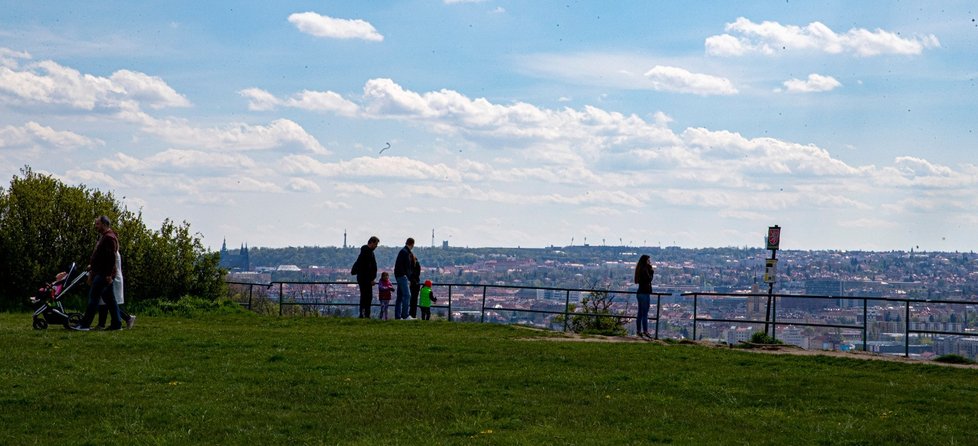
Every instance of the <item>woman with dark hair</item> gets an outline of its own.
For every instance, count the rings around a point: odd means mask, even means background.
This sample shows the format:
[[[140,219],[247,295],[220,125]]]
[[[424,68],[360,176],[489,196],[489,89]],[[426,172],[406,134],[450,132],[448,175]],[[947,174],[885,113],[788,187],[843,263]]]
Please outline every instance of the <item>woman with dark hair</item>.
[[[648,331],[648,315],[650,307],[650,300],[652,291],[651,286],[654,274],[654,270],[652,266],[650,256],[646,255],[642,255],[636,264],[634,281],[638,286],[637,294],[638,306],[638,313],[636,319],[636,335],[642,337],[651,338],[652,336]]]

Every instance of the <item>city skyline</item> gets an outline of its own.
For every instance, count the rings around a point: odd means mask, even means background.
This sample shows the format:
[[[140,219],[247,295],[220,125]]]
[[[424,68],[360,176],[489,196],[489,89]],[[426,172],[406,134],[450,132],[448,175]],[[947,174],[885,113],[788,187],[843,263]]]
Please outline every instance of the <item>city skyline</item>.
[[[226,239],[254,246],[342,246],[358,246],[373,234],[392,247],[411,236],[424,246],[432,229],[436,245],[534,247],[592,244],[700,247],[761,246],[768,225],[782,226],[782,249],[973,251],[978,245],[978,168],[974,160],[978,11],[970,2],[797,3],[520,2],[485,0],[244,4],[229,2],[146,4],[110,1],[77,4],[4,1],[0,27],[0,174],[3,187],[24,165],[67,182],[110,191],[154,228],[165,218],[189,222],[213,251]]]

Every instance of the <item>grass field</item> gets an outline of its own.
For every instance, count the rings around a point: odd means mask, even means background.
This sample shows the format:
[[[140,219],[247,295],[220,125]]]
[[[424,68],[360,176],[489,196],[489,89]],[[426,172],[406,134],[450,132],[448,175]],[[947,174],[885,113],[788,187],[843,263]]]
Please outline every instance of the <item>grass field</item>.
[[[817,356],[768,355],[696,346],[641,343],[548,342],[550,334],[516,327],[440,322],[359,320],[335,318],[280,318],[249,315],[140,317],[134,330],[113,332],[34,331],[28,314],[0,314],[0,444],[545,444],[978,444],[978,370]]]

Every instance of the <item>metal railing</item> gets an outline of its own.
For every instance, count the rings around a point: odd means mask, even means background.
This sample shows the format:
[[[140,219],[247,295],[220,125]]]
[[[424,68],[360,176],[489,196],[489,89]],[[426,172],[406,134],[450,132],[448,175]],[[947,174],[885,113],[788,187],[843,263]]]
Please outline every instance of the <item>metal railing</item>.
[[[701,298],[715,299],[730,298],[758,298],[767,299],[768,294],[741,294],[697,292],[693,293],[683,293],[683,297],[693,297],[693,339],[697,339],[696,334],[697,323],[706,322],[720,322],[759,325],[769,325],[775,329],[771,331],[773,339],[777,339],[776,326],[793,326],[831,328],[860,330],[862,334],[862,350],[866,352],[868,343],[869,315],[869,302],[874,301],[894,303],[904,306],[904,316],[902,320],[904,324],[904,356],[908,358],[910,350],[910,334],[927,334],[969,336],[978,336],[978,332],[912,329],[910,325],[918,321],[912,321],[912,305],[926,306],[935,305],[953,305],[978,306],[978,302],[949,300],[924,300],[903,298],[865,296],[836,296],[785,294],[772,294],[773,300],[767,302],[773,306],[774,311],[764,312],[771,314],[771,320],[750,319],[721,319],[709,317],[701,317],[698,311],[698,305]],[[792,299],[841,300],[850,300],[861,301],[862,313],[862,324],[842,324],[789,321],[778,321],[777,302],[785,298]]]
[[[673,322],[692,324],[692,339],[697,339],[698,324],[717,322],[750,325],[771,325],[773,337],[777,338],[777,326],[792,326],[860,330],[863,350],[867,350],[869,329],[869,301],[903,306],[904,356],[910,356],[910,334],[926,335],[978,336],[977,332],[920,329],[913,328],[912,311],[915,307],[934,305],[966,305],[978,306],[978,302],[947,300],[922,300],[903,298],[868,296],[834,296],[787,294],[773,294],[767,305],[773,305],[770,319],[729,319],[708,317],[700,314],[701,301],[710,300],[757,298],[767,301],[768,294],[744,294],[701,292],[676,293],[668,292],[652,292],[656,299],[654,315],[649,314],[649,320],[655,322],[655,340],[660,338],[660,321],[664,320],[662,297],[672,297],[692,302],[692,313],[691,317],[666,319]],[[587,317],[623,319],[635,319],[631,298],[636,292],[619,290],[477,284],[440,283],[433,285],[433,289],[447,289],[447,302],[441,305],[432,305],[432,309],[446,310],[448,321],[455,321],[454,312],[474,312],[477,307],[479,323],[487,323],[487,314],[505,312],[560,317],[562,331],[568,331],[568,322],[574,317]],[[228,281],[230,291],[239,297],[238,303],[249,309],[255,309],[255,292],[261,299],[277,303],[278,315],[283,315],[286,307],[359,307],[359,291],[355,282],[337,281],[275,281],[263,283]],[[861,323],[837,323],[790,320],[790,316],[779,319],[778,301],[786,299],[831,300],[861,301],[862,312]],[[545,294],[550,308],[529,308],[510,305],[487,305],[491,290],[527,290]],[[578,296],[584,293],[605,293],[611,296],[625,296],[625,309],[603,313],[582,312],[576,309],[577,302],[572,302],[572,294]],[[476,289],[474,299],[481,304],[470,310],[464,310],[455,297],[459,289]],[[314,292],[319,286],[322,290],[321,295]],[[375,299],[371,307],[379,307]],[[517,293],[509,292],[511,298]]]

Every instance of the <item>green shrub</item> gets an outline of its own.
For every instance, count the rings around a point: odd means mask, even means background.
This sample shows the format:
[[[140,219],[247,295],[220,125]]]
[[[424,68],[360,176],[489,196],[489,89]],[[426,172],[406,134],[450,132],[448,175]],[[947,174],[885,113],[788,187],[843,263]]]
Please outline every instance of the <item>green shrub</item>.
[[[591,291],[586,293],[582,299],[581,311],[577,311],[573,305],[570,309],[572,313],[568,322],[568,329],[574,333],[615,336],[623,336],[627,334],[621,319],[612,313],[610,308],[614,298],[604,291]],[[563,322],[562,316],[555,319],[558,323]]]
[[[5,280],[0,281],[0,309],[25,310],[27,305],[24,297],[33,294],[39,285],[51,280],[57,272],[65,270],[73,263],[84,270],[97,237],[93,227],[93,220],[100,215],[108,215],[119,238],[125,281],[127,303],[135,303],[145,299],[175,299],[188,294],[214,299],[227,294],[227,286],[223,279],[224,272],[219,267],[219,253],[207,252],[201,241],[201,235],[192,231],[188,222],[177,223],[165,218],[159,230],[147,229],[140,212],[129,211],[111,192],[104,192],[81,185],[67,185],[55,177],[35,172],[26,166],[19,176],[14,176],[8,188],[0,187],[0,268]],[[81,286],[72,292],[79,300],[85,301],[86,287]]]
[[[762,332],[755,332],[751,337],[751,343],[758,344],[783,344],[783,342],[777,339]]]

